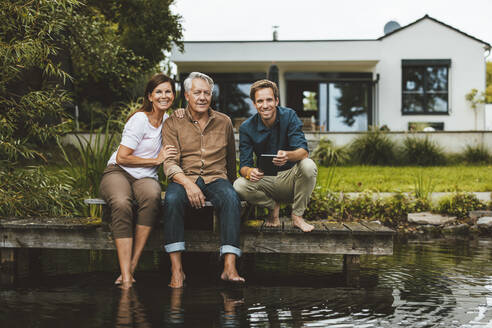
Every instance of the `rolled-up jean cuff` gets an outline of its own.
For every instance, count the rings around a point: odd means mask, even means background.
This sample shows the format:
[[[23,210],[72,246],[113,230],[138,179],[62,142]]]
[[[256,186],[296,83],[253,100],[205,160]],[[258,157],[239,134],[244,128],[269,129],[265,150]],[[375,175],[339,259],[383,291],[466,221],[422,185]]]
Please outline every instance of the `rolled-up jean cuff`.
[[[164,245],[165,251],[168,253],[176,252],[185,250],[185,242],[177,242],[173,243]]]
[[[231,253],[236,255],[239,257],[240,257],[242,252],[241,251],[240,249],[231,245],[224,245],[220,247],[220,256],[225,255],[223,254]]]

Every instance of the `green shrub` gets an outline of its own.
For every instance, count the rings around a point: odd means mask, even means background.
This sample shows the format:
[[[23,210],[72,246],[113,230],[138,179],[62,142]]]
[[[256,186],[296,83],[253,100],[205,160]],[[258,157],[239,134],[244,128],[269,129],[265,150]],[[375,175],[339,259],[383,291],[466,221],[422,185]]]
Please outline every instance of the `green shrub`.
[[[416,136],[409,136],[404,139],[401,159],[403,164],[411,165],[426,166],[430,166],[441,165],[446,163],[446,158],[441,148],[436,144],[427,138],[420,138]]]
[[[78,153],[76,158],[69,158],[63,147],[59,145],[65,155],[65,160],[69,166],[67,171],[71,178],[74,179],[76,185],[82,190],[87,192],[92,197],[96,197],[98,194],[99,187],[103,172],[112,153],[116,150],[120,140],[120,135],[117,133],[110,133],[109,128],[111,121],[108,120],[105,130],[100,129],[91,133],[89,139],[87,140],[76,135],[77,142],[76,146]]]
[[[415,199],[401,193],[396,194],[390,197],[382,198],[377,197],[372,193],[363,193],[352,199],[346,195],[341,195],[333,193],[322,193],[321,188],[317,188],[313,194],[304,215],[305,218],[313,220],[324,220],[328,219],[340,222],[346,222],[362,220],[378,220],[385,225],[395,227],[407,221],[407,214],[411,212],[419,212],[431,210],[429,200]]]
[[[446,214],[456,216],[459,218],[464,218],[468,216],[469,211],[478,210],[482,210],[487,208],[486,204],[482,203],[473,193],[454,193],[456,194],[442,198],[439,202],[436,211],[442,214]]]
[[[43,167],[40,166],[23,169],[14,169],[11,167],[2,167],[0,170],[0,217],[27,217],[31,216],[42,217],[71,217],[80,215],[84,210],[83,198],[87,195],[74,186],[74,180],[63,171],[57,172],[55,176]]]
[[[304,215],[305,218],[313,220],[323,220],[334,216],[340,206],[341,200],[340,202],[338,194],[328,192],[323,192],[318,185],[311,196],[310,201]]]
[[[323,138],[319,142],[316,148],[312,154],[312,159],[317,162],[318,165],[324,166],[328,166],[344,164],[348,160],[347,153],[343,147],[335,147],[332,141]]]
[[[482,145],[473,146],[469,145],[467,145],[462,155],[463,161],[470,164],[485,164],[490,162],[491,158],[489,151]]]
[[[395,162],[395,143],[389,139],[385,132],[380,131],[376,129],[373,129],[355,139],[350,146],[350,156],[352,161],[358,164],[379,165],[389,165]]]

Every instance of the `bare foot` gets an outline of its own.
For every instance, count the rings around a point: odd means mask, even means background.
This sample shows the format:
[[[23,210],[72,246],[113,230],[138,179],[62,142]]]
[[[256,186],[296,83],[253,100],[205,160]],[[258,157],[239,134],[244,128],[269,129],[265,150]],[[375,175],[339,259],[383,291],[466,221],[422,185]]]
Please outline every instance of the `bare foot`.
[[[281,224],[279,217],[280,205],[279,203],[275,203],[275,206],[273,210],[269,213],[269,217],[265,222],[265,226],[270,227],[279,227]]]
[[[294,226],[298,227],[300,229],[304,232],[309,232],[313,230],[314,228],[314,226],[307,223],[302,217],[292,214],[292,218]]]
[[[177,272],[173,272],[172,274],[170,283],[168,285],[169,287],[174,288],[183,288],[184,286],[184,282],[186,278],[186,277],[183,271],[179,271]]]
[[[121,285],[122,283],[122,277],[120,273],[120,276],[115,280],[114,284],[117,285]],[[136,281],[132,276],[132,283],[135,283]],[[133,276],[133,273],[132,274]]]
[[[238,274],[236,270],[232,270],[228,271],[224,271],[221,275],[221,278],[223,281],[235,283],[245,283],[245,279]]]

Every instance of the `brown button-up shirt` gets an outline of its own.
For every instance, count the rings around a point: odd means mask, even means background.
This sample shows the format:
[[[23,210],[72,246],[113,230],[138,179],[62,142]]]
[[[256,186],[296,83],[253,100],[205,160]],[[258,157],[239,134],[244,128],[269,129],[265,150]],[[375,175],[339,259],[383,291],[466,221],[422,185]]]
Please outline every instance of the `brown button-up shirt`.
[[[235,142],[232,123],[229,117],[222,113],[209,109],[209,118],[202,132],[199,124],[193,120],[189,108],[186,108],[184,118],[181,119],[172,114],[165,122],[162,129],[163,141],[163,145],[174,145],[177,149],[177,154],[175,158],[165,160],[164,165],[164,173],[170,180],[176,173],[183,173],[194,181],[201,176],[206,184],[214,181],[219,178],[228,179],[232,183],[236,178],[236,155]]]

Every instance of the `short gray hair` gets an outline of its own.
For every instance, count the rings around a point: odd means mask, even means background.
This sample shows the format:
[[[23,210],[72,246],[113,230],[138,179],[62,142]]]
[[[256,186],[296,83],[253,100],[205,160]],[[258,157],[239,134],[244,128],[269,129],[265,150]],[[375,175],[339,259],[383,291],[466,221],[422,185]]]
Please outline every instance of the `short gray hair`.
[[[198,78],[206,81],[209,85],[212,92],[214,87],[214,82],[212,78],[207,75],[203,73],[197,72],[193,72],[189,74],[189,75],[184,81],[183,83],[185,91],[185,92],[189,92],[191,90],[192,84],[192,80]]]

